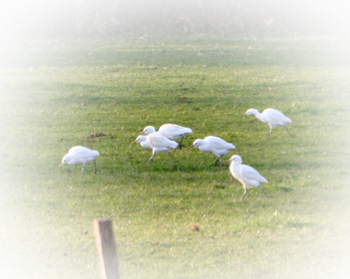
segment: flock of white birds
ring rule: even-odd
[[[148,162],[152,161],[156,153],[163,152],[168,153],[173,161],[176,162],[169,150],[175,149],[179,146],[182,147],[181,143],[186,135],[192,133],[192,129],[173,124],[163,124],[157,132],[154,126],[147,126],[140,134],[132,144],[138,143],[144,148],[152,149],[152,155]],[[241,198],[242,199],[246,196],[248,187],[254,187],[258,188],[268,197],[266,193],[260,185],[262,183],[268,183],[267,179],[262,176],[259,172],[250,166],[242,164],[242,158],[238,155],[234,155],[229,159],[225,161],[230,163],[229,169],[233,177],[242,183],[245,192]],[[215,161],[215,167],[219,161],[222,167],[222,157],[235,148],[235,146],[216,136],[209,136],[203,139],[196,139],[189,148],[194,148],[198,147],[201,151],[214,154],[217,158]],[[76,146],[71,148],[68,152],[62,159],[61,167],[66,164],[75,165],[82,165],[82,174],[84,171],[84,166],[88,163],[94,161],[94,171],[96,174],[96,157],[100,155],[98,151],[81,146]],[[285,124],[293,122],[281,112],[275,109],[269,108],[260,113],[255,109],[248,109],[244,115],[255,115],[257,119],[268,124],[270,128],[269,137],[274,127],[283,126],[287,131],[291,135]],[[180,139],[180,143],[175,142]]]

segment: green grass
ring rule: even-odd
[[[349,135],[349,57],[344,39],[312,36],[288,36],[264,34],[257,36],[218,37],[210,36],[152,36],[142,39],[121,37],[102,40],[41,40],[3,46],[0,58],[1,125],[0,146],[1,167],[0,208],[2,225],[0,229],[3,265],[7,278],[100,278],[99,262],[93,232],[93,218],[111,218],[114,224],[122,278],[336,278],[348,278],[348,229]],[[188,147],[195,140],[210,135],[219,136],[236,145],[236,150],[225,157],[236,153],[268,179],[269,183],[262,186],[272,198],[268,199],[257,189],[251,189],[244,200],[240,201],[244,188],[230,176],[227,163],[221,168],[214,168],[214,156]],[[185,148],[171,152],[178,162],[174,164],[167,154],[157,154],[153,162],[146,164],[152,152],[131,143],[147,124],[157,127],[164,123],[174,123],[193,128],[194,132],[184,140]],[[87,165],[82,176],[80,166],[58,167],[63,156],[73,145],[81,145],[98,150],[101,155],[97,159],[98,174],[93,174],[93,165]],[[269,128],[254,117],[241,116],[249,108],[262,110],[268,107],[279,109],[294,121],[288,128],[294,136],[290,138],[284,128],[276,128],[267,140]],[[199,225],[199,232],[190,231],[193,224]],[[93,132],[106,136],[90,138]]]

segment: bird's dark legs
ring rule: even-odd
[[[155,152],[152,152],[152,156],[151,157],[147,162],[148,163],[152,161],[153,161],[154,155],[155,157]]]
[[[181,144],[183,143],[182,142],[184,138],[185,137],[182,137],[179,143],[179,147],[181,150],[182,146],[185,146]]]
[[[270,125],[270,131],[267,137],[268,138],[272,132],[272,127]]]
[[[217,166],[217,164],[220,160],[220,167],[222,167],[222,157],[218,157],[215,161],[215,166]]]
[[[265,194],[265,196],[269,198],[269,197],[265,191],[264,191],[262,187],[258,186],[261,191]]]
[[[287,127],[284,125],[282,126],[286,129],[290,136],[292,136],[292,135],[289,131]]]
[[[241,200],[244,198],[247,193],[247,189],[245,185],[244,186],[244,193],[241,198]]]
[[[173,157],[169,151],[168,153],[173,161],[173,162],[177,162]]]
[[[96,160],[94,160],[94,173],[96,173]]]
[[[242,197],[241,196],[241,200],[244,198],[247,193],[247,188],[248,187],[244,186],[244,193]],[[270,198],[270,195],[269,197],[265,191],[264,191],[262,187],[258,186],[259,189],[264,193],[267,198]]]
[[[293,135],[289,132],[289,131],[287,127],[284,125],[282,125],[287,131],[290,137],[291,136]],[[272,132],[272,127],[270,127],[270,131],[267,137],[268,138]]]
[[[148,163],[152,161],[153,161],[154,155],[155,157],[156,152],[154,152],[153,151],[152,156],[147,162]],[[171,152],[167,152],[170,156],[173,162],[177,162],[170,153]]]

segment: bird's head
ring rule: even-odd
[[[140,137],[139,135],[133,143],[132,141],[132,144],[139,143],[140,143],[146,140],[146,136],[144,136],[140,135]]]
[[[151,126],[146,126],[142,132],[141,131],[140,135],[146,135],[156,132],[156,131],[155,127]]]
[[[256,115],[258,112],[258,110],[254,109],[249,109],[245,112],[247,113],[242,114],[245,116],[250,115]]]
[[[241,156],[237,155],[234,155],[232,156],[224,162],[232,162],[240,164],[242,163],[242,159]]]
[[[62,159],[62,164],[61,162],[60,168],[66,164],[69,164],[70,160],[71,160],[72,156],[68,154],[66,154]]]
[[[202,140],[200,139],[196,139],[193,143],[189,148],[195,148],[200,146]]]

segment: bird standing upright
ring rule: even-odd
[[[170,153],[171,148],[172,149],[176,149],[178,147],[178,143],[167,138],[158,133],[152,133],[146,136],[141,135],[136,138],[136,140],[131,144],[140,143],[141,147],[152,149],[152,156],[148,161],[148,162],[153,161],[154,155],[158,152],[164,152],[168,153],[173,161],[176,162]]]
[[[219,160],[220,162],[220,167],[222,164],[222,156],[226,155],[230,149],[231,150],[235,149],[235,147],[233,144],[229,143],[222,139],[218,137],[213,136],[209,136],[203,139],[196,139],[190,147],[191,148],[195,148],[197,147],[202,151],[211,153],[218,157],[215,161],[215,167],[217,164]]]
[[[268,124],[270,128],[270,131],[267,137],[269,137],[272,132],[272,129],[279,126],[283,126],[286,129],[290,136],[292,136],[288,129],[285,125],[288,123],[292,123],[292,121],[281,112],[275,109],[270,108],[266,109],[261,113],[259,113],[259,111],[255,109],[248,109],[244,115],[255,115],[257,119],[258,119],[263,122]]]
[[[180,143],[179,144],[179,145],[181,149],[181,144],[184,137],[188,134],[192,133],[192,129],[173,124],[164,124],[159,128],[158,133],[164,136],[170,140],[175,141],[179,139],[181,139]],[[144,128],[144,130],[140,133],[146,135],[151,133],[155,133],[156,131],[155,127],[151,126],[148,126]]]
[[[266,193],[260,185],[260,183],[268,183],[268,181],[253,168],[247,165],[242,164],[242,158],[238,155],[234,155],[229,159],[225,161],[227,162],[231,162],[229,168],[231,173],[236,179],[242,183],[244,189],[244,193],[240,200],[242,200],[247,193],[247,189],[249,186],[253,187],[257,187],[268,197]]]
[[[91,161],[94,161],[94,173],[96,173],[96,161],[95,157],[99,156],[100,155],[98,151],[94,150],[81,146],[76,146],[71,148],[68,152],[62,159],[62,164],[59,166],[61,167],[66,164],[75,165],[81,164],[82,166],[82,173],[84,172],[84,168],[85,164]]]

